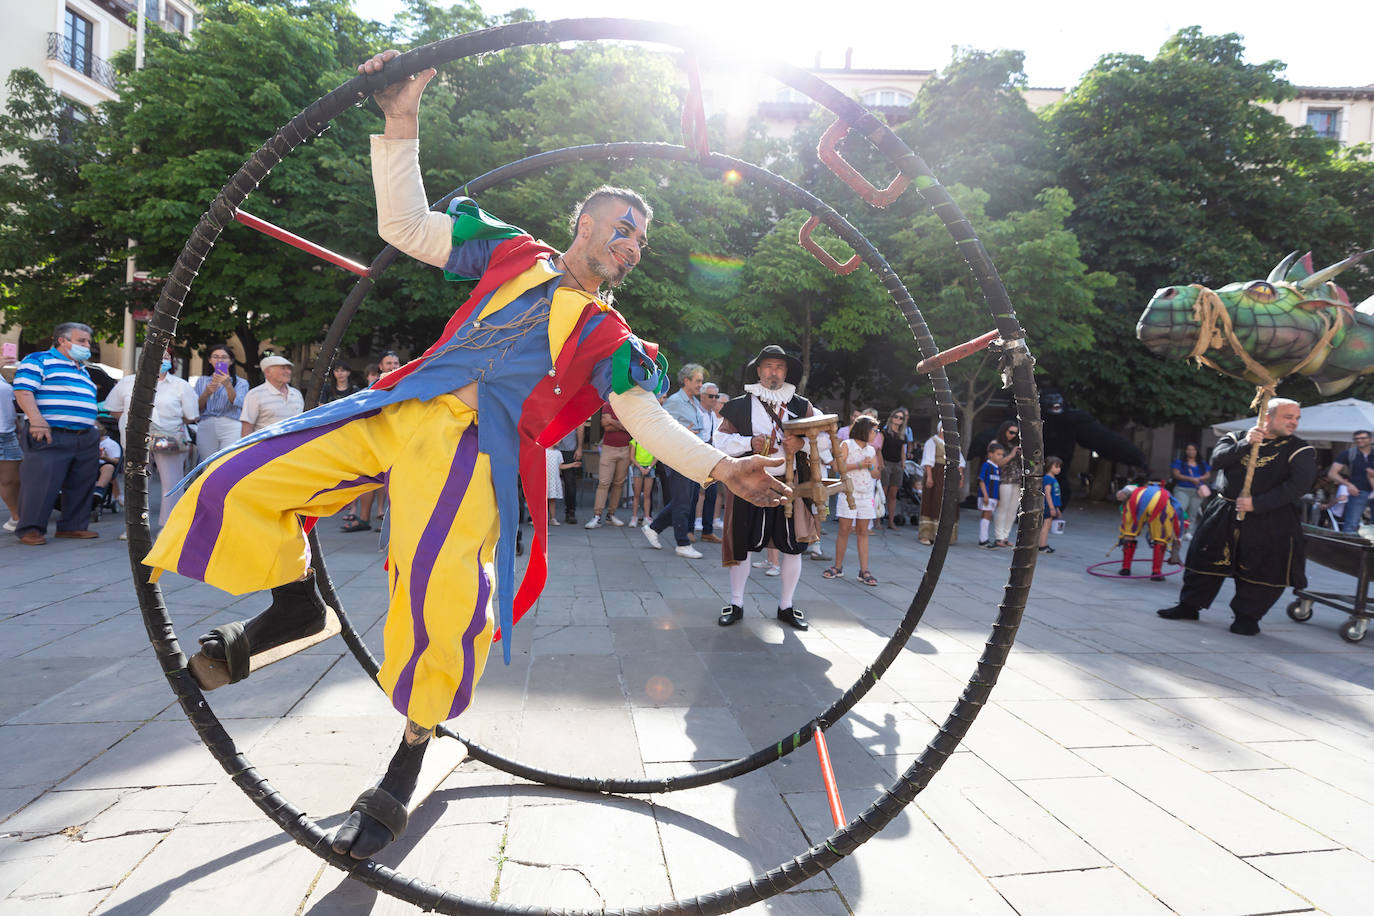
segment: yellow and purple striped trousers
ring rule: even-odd
[[[1169,492],[1164,487],[1150,486],[1137,488],[1128,497],[1123,507],[1119,542],[1134,541],[1147,526],[1150,543],[1167,545],[1181,536],[1181,520],[1171,501]]]
[[[309,566],[308,546],[299,516],[329,516],[341,510],[360,494],[387,485],[390,494],[389,597],[380,680],[396,709],[425,728],[458,716],[471,702],[474,688],[484,670],[494,631],[495,550],[500,524],[487,456],[477,451],[477,412],[449,394],[426,401],[407,400],[339,423],[265,439],[218,458],[189,486],[144,562],[154,568],[154,578],[167,569],[238,595],[300,580]]]

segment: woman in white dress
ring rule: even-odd
[[[555,448],[547,448],[546,453],[546,471],[549,526],[556,526],[561,525],[555,512],[555,501],[564,497],[561,475],[562,463],[562,452]]]
[[[850,508],[849,500],[842,494],[838,497],[836,515],[840,524],[836,540],[834,565],[823,572],[823,577],[829,579],[843,577],[843,562],[851,529],[855,530],[860,564],[859,581],[867,586],[876,586],[878,582],[868,569],[869,551],[869,521],[876,518],[877,481],[881,473],[875,446],[871,443],[876,427],[876,420],[862,415],[851,426],[848,438],[842,444],[838,458],[841,470],[848,478],[854,498],[854,509]]]

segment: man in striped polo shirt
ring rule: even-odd
[[[54,332],[55,345],[47,351],[28,355],[20,364],[13,383],[16,403],[28,421],[21,472],[20,517],[16,533],[23,544],[44,545],[48,520],[59,493],[63,494],[63,507],[55,535],[60,538],[96,538],[98,533],[88,530],[92,495],[99,469],[99,434],[96,427],[96,387],[82,364],[91,357],[92,328],[84,324],[69,322],[58,325]]]

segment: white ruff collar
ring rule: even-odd
[[[745,386],[745,392],[756,397],[765,404],[770,406],[779,407],[786,405],[794,397],[796,389],[794,384],[786,383],[777,390],[766,389],[761,383],[754,383]]]

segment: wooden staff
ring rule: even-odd
[[[1246,472],[1240,498],[1249,498],[1251,494],[1251,487],[1261,445],[1263,440],[1251,443],[1250,452],[1250,459]],[[1256,399],[1258,406],[1257,426],[1267,433],[1266,421],[1268,410],[1268,404],[1273,392],[1273,388],[1269,386],[1259,386],[1257,392]],[[1245,519],[1246,511],[1237,510],[1237,520]]]

